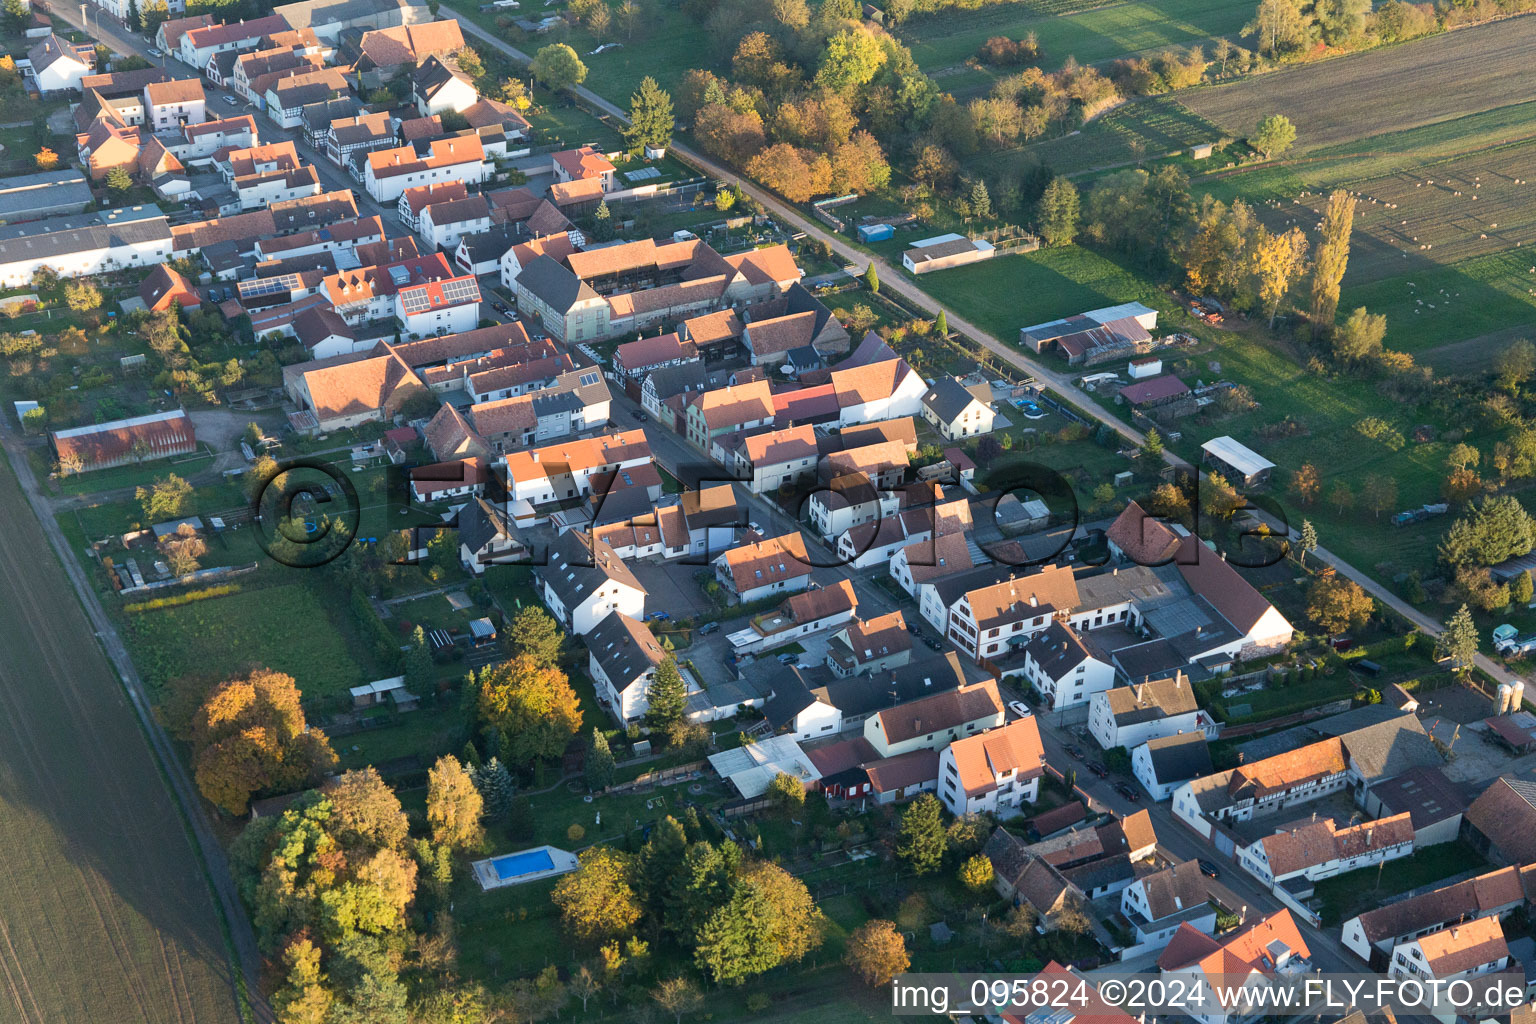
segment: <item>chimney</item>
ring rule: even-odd
[[[1038,607],[1038,599],[1037,595],[1031,594],[1029,603],[1031,607]]]
[[[1451,930],[1452,938],[1455,939],[1459,936],[1459,926],[1453,926]]]
[[[921,733],[922,731],[922,723],[920,718],[914,720],[914,728],[916,732]]]
[[[1366,831],[1366,845],[1369,849],[1374,829],[1369,827]]]

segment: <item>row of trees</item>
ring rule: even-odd
[[[1261,0],[1242,34],[1253,39],[1255,47],[1261,54],[1278,59],[1287,59],[1315,51],[1359,48],[1363,46],[1407,40],[1437,30],[1440,24],[1433,4],[1388,0],[1373,11],[1370,0]]]

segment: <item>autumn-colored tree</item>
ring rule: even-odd
[[[1214,519],[1229,519],[1239,510],[1246,506],[1246,500],[1227,480],[1222,474],[1211,471],[1201,484],[1200,497],[1203,513]]]
[[[80,279],[68,282],[64,289],[65,299],[69,308],[77,312],[87,312],[97,309],[102,305],[103,297],[99,288],[89,280]]]
[[[959,871],[959,878],[963,885],[972,892],[979,894],[989,889],[994,879],[994,870],[990,859],[983,854],[976,854],[962,862]]]
[[[56,152],[46,146],[39,149],[33,158],[38,169],[45,171],[55,169],[59,166],[60,160]]]
[[[323,792],[332,805],[333,815],[329,830],[339,844],[348,849],[398,849],[403,847],[409,832],[409,822],[396,796],[373,766],[348,771],[325,785]]]
[[[910,959],[904,939],[892,921],[876,919],[865,922],[849,936],[845,949],[844,961],[855,974],[870,987],[881,988],[910,967]]]
[[[429,773],[426,811],[434,842],[459,851],[474,851],[484,848],[485,836],[481,822],[484,812],[483,798],[465,767],[452,755],[441,756]]]
[[[544,665],[529,655],[522,654],[483,671],[480,680],[480,712],[483,719],[501,734],[501,753],[511,763],[529,765],[537,760],[558,757],[582,725],[582,713],[578,698],[565,673],[556,667]]]
[[[1442,484],[1441,494],[1449,502],[1460,504],[1470,501],[1483,491],[1483,482],[1475,470],[1467,468],[1452,469]]]
[[[755,155],[760,153],[767,144],[762,118],[755,110],[739,111],[724,103],[711,103],[699,110],[694,121],[694,134],[700,145],[707,153],[738,166],[744,166]]]
[[[552,901],[560,908],[562,925],[579,942],[594,943],[626,934],[640,918],[641,906],[632,885],[634,867],[632,857],[606,846],[596,846],[580,854],[578,870],[564,876],[553,890]]]
[[[1309,507],[1318,497],[1321,492],[1321,479],[1319,471],[1311,462],[1302,465],[1291,474],[1291,489],[1301,504]]]
[[[1191,521],[1192,506],[1185,492],[1172,482],[1160,484],[1154,488],[1145,504],[1145,509],[1153,515],[1189,525]]]
[[[1269,315],[1269,327],[1273,327],[1281,302],[1306,265],[1307,243],[1305,234],[1296,226],[1282,234],[1276,234],[1261,226],[1256,231],[1250,246],[1250,265],[1258,286],[1259,296]]]
[[[267,669],[259,669],[244,677],[229,680],[210,693],[192,721],[193,773],[200,791],[207,799],[232,814],[243,814],[252,795],[263,792],[285,792],[317,781],[337,763],[325,733],[307,725],[293,677]]]
[[[712,913],[699,929],[694,961],[717,982],[736,982],[785,964],[797,962],[822,943],[825,920],[802,882],[777,865],[756,860],[742,868],[733,887],[730,900]]]
[[[833,170],[831,161],[827,156],[784,143],[778,143],[760,152],[747,163],[746,172],[754,179],[793,202],[805,202],[815,196],[831,191]]]
[[[1330,194],[1324,208],[1320,236],[1314,250],[1313,273],[1311,288],[1311,312],[1314,329],[1324,331],[1332,329],[1338,305],[1341,281],[1347,266],[1353,217],[1356,203],[1354,195],[1345,189],[1337,189]]]
[[[1331,570],[1325,570],[1308,589],[1306,599],[1308,617],[1330,636],[1341,634],[1352,628],[1361,628],[1374,611],[1374,601],[1359,585],[1338,575]]]
[[[288,970],[284,985],[273,995],[272,1006],[282,1024],[324,1024],[334,998],[331,992],[326,986],[327,979],[321,970],[321,951],[308,937],[295,940],[284,949],[283,960]]]
[[[652,993],[652,997],[665,1012],[673,1017],[674,1024],[681,1024],[684,1016],[695,1012],[703,1005],[704,997],[698,987],[691,979],[679,976],[661,981]]]
[[[169,535],[161,541],[160,547],[168,565],[174,575],[181,576],[194,572],[199,568],[199,560],[207,551],[207,545],[195,526],[189,523],[182,523],[175,533]]]

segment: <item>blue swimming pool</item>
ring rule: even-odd
[[[492,859],[491,863],[499,880],[506,880],[525,875],[554,870],[554,862],[547,847],[500,856]]]

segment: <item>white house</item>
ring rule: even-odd
[[[200,124],[207,120],[205,95],[200,81],[196,79],[185,79],[150,83],[144,89],[145,124],[155,133],[181,133],[186,126]]]
[[[1449,925],[1484,917],[1502,917],[1528,904],[1531,896],[1536,894],[1536,865],[1505,867],[1378,907],[1343,922],[1341,933],[1343,945],[1374,968],[1383,969],[1391,958],[1395,947],[1412,939],[1438,931]]]
[[[472,274],[418,282],[399,287],[395,294],[395,316],[406,335],[420,337],[436,334],[454,334],[474,330],[478,325],[481,296],[476,278]]]
[[[468,77],[458,70],[456,63],[442,60],[435,54],[427,57],[417,68],[413,82],[413,93],[418,111],[422,117],[428,117],[448,111],[461,112],[475,104],[479,98],[475,87]]]
[[[1387,971],[1391,977],[1429,979],[1441,981],[1475,976],[1505,970],[1510,958],[1500,919],[1493,915],[1462,922],[1399,944],[1393,950]]]
[[[1205,733],[1195,732],[1154,739],[1131,748],[1132,773],[1156,801],[1168,800],[1178,786],[1190,780],[1210,773],[1212,765]]]
[[[761,539],[732,548],[714,559],[715,577],[740,603],[747,604],[770,597],[805,590],[810,583],[812,567],[802,534],[797,531],[778,537]]]
[[[581,531],[570,531],[558,538],[550,550],[549,564],[539,570],[542,598],[557,621],[569,632],[581,635],[589,633],[608,615],[618,611],[637,619],[643,618],[647,591],[609,545]]]
[[[645,624],[628,614],[617,613],[606,616],[585,637],[589,652],[589,669],[601,704],[621,721],[626,723],[640,719],[648,711],[649,686],[657,667],[669,657]]]
[[[1157,738],[1197,732],[1213,740],[1219,729],[1210,715],[1199,708],[1193,688],[1188,679],[1180,671],[1175,676],[1112,689],[1093,695],[1088,722],[1090,731],[1104,750],[1123,747],[1128,750]]]
[[[1053,619],[1043,631],[1034,634],[1023,649],[1023,660],[1019,668],[1005,673],[1021,675],[1044,700],[1047,708],[1058,711],[1081,705],[1102,696],[1114,683],[1114,666],[1087,648],[1076,631]]]
[[[1121,893],[1121,912],[1132,926],[1137,946],[1166,945],[1182,925],[1186,924],[1206,935],[1214,935],[1218,909],[1212,900],[1209,881],[1195,861],[1184,861],[1135,879]]]
[[[922,416],[946,441],[988,434],[993,430],[995,416],[991,404],[991,387],[986,381],[967,386],[954,377],[938,377],[922,400]]]
[[[73,45],[54,34],[50,34],[29,49],[28,55],[38,91],[44,95],[66,92],[79,92],[82,79],[92,71],[92,65],[78,53]]]
[[[1186,1014],[1200,1024],[1241,1024],[1262,1017],[1269,1005],[1262,995],[1238,995],[1237,988],[1260,989],[1311,971],[1310,951],[1289,910],[1284,909],[1218,941],[1187,922],[1180,925],[1158,962],[1163,979],[1176,984],[1186,993]]]
[[[926,382],[903,359],[886,360],[846,369],[834,369],[831,373],[831,382],[839,407],[839,425],[845,426],[906,417],[916,417],[922,415],[923,399],[929,389]]]
[[[872,715],[865,721],[864,736],[882,757],[889,757],[919,749],[940,749],[959,739],[1003,725],[1006,716],[995,681],[985,681],[899,704]]]
[[[455,181],[470,185],[484,181],[488,174],[484,150],[477,136],[470,135],[435,139],[424,145],[422,153],[413,145],[368,152],[364,172],[364,188],[379,203],[395,203],[405,189],[415,186]]]
[[[489,203],[483,195],[475,195],[456,200],[431,204],[423,208],[418,216],[417,231],[430,249],[454,250],[464,236],[489,231],[491,227],[491,211]]]
[[[1413,832],[1410,816],[1405,813],[1389,818],[1362,822],[1339,829],[1331,818],[1324,818],[1263,837],[1237,851],[1239,865],[1267,886],[1279,891],[1286,882],[1297,879],[1313,882],[1359,868],[1406,856],[1413,852]]]
[[[1023,805],[1034,802],[1044,764],[1044,753],[1036,718],[1029,716],[979,734],[957,739],[940,752],[939,797],[953,814],[988,813],[1005,817],[1019,814]]]
[[[797,741],[836,736],[842,729],[842,712],[827,699],[824,688],[813,691],[796,665],[776,666],[768,677],[766,687],[773,694],[763,706],[764,717],[777,734]]]

